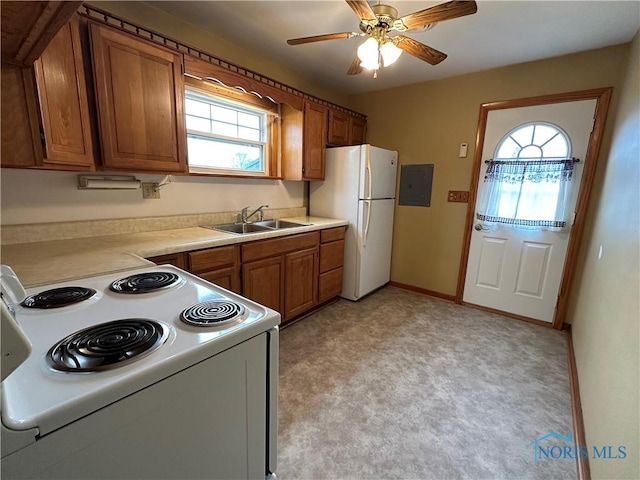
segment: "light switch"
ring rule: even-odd
[[[462,158],[466,158],[467,156],[468,144],[466,143],[462,143],[460,144],[459,153],[459,157]]]

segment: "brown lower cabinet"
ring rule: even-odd
[[[159,265],[170,264],[175,266],[184,270],[188,270],[187,264],[186,255],[183,251],[178,253],[150,257],[146,259]]]
[[[318,304],[318,246],[313,248],[287,254],[285,257],[285,305],[284,320],[289,320],[310,310]]]
[[[277,311],[283,314],[284,298],[285,286],[284,282],[285,276],[285,264],[283,255],[275,257],[248,263],[242,264],[242,283],[243,295],[248,298]]]
[[[322,303],[331,299],[337,296],[341,293],[342,289],[344,254],[345,237],[346,227],[338,227],[321,231],[320,259],[319,268],[319,302]]]
[[[232,245],[191,252],[187,252],[188,262],[188,270],[193,273],[209,281],[222,287],[237,293],[241,293],[239,248],[237,245]]]
[[[242,245],[242,270],[243,294],[249,298],[272,308],[280,312],[284,323],[314,308],[318,303],[318,255],[320,239],[320,232],[312,232],[247,243]]]
[[[235,292],[279,312],[284,323],[308,312],[320,304],[336,297],[342,291],[342,272],[345,226],[331,229],[250,242],[235,245],[147,258],[158,264],[173,264],[222,287]]]

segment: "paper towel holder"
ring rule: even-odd
[[[88,189],[101,189],[103,190],[116,189],[120,190],[125,189],[139,189],[141,186],[141,181],[134,176],[122,175],[94,175],[90,176],[84,175],[77,175],[77,186],[79,190]]]

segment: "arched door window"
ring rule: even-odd
[[[536,122],[519,126],[506,134],[497,145],[493,159],[486,161],[487,165],[484,181],[484,187],[478,207],[477,219],[487,224],[500,224],[532,228],[542,228],[561,229],[567,225],[567,221],[565,209],[575,161],[571,156],[571,143],[565,132],[556,125],[543,122]]]

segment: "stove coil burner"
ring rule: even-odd
[[[191,325],[204,327],[209,326],[219,326],[232,322],[240,317],[244,312],[244,307],[238,304],[228,301],[208,301],[193,305],[182,312],[180,317],[183,322]]]
[[[67,372],[95,372],[125,365],[150,353],[162,345],[167,339],[169,332],[160,323],[146,319],[133,318],[112,321],[87,328],[72,334],[61,340],[48,351],[47,358],[49,364],[56,370]]]
[[[64,307],[87,300],[96,294],[96,290],[90,288],[71,286],[69,287],[64,287],[47,290],[27,297],[21,304],[24,307],[38,309],[50,309]]]
[[[157,271],[132,275],[118,280],[114,282],[110,285],[110,289],[115,292],[119,293],[136,294],[152,292],[158,290],[173,287],[182,280],[180,276],[176,274],[168,272]]]

